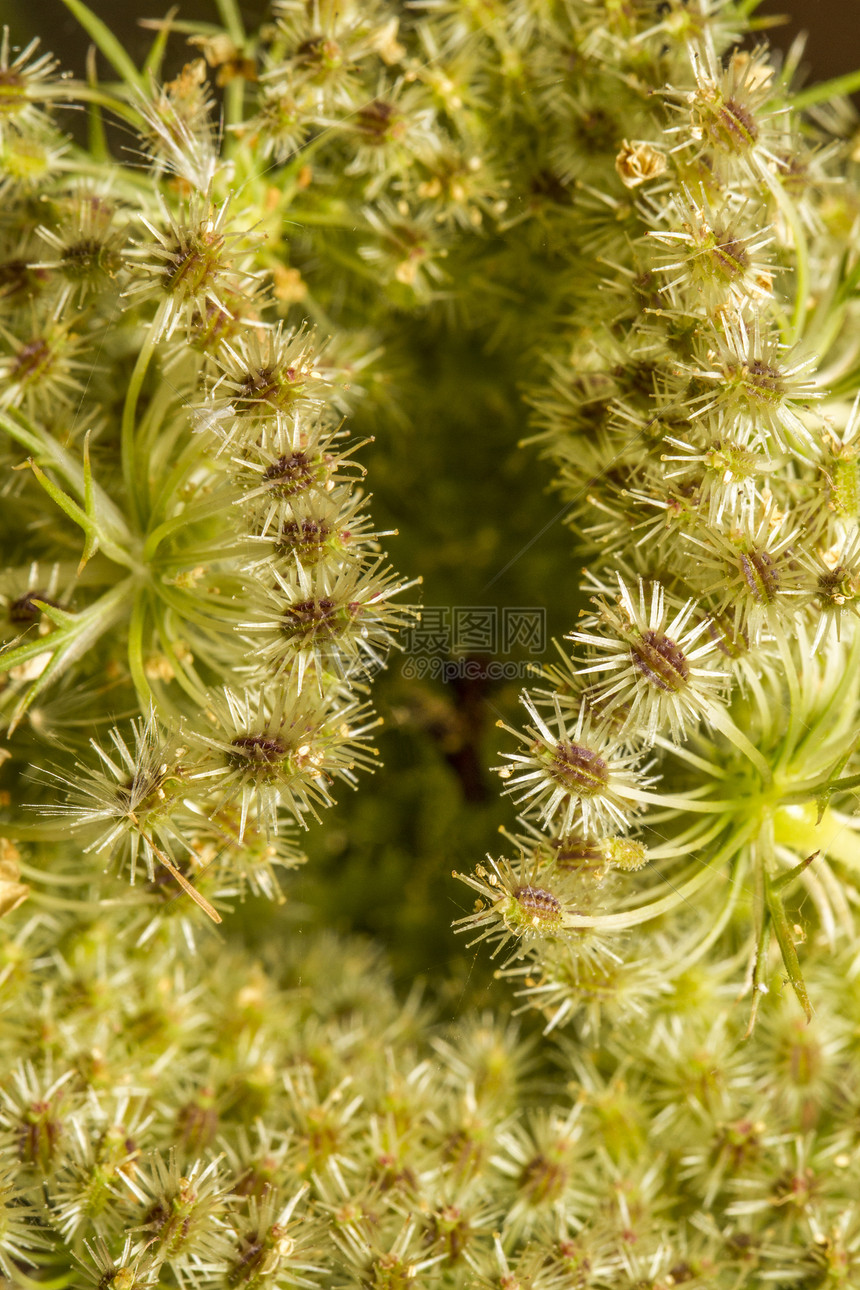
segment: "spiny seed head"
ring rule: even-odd
[[[549,840],[555,859],[555,867],[565,872],[570,871],[592,870],[599,867],[605,862],[602,842],[577,835],[568,835]]]
[[[604,828],[623,827],[630,809],[625,799],[640,777],[634,769],[637,758],[615,742],[604,730],[596,729],[586,708],[581,706],[574,720],[570,721],[562,711],[558,697],[554,697],[554,717],[545,719],[532,696],[525,692],[522,702],[533,722],[522,733],[507,727],[525,746],[524,750],[503,754],[511,765],[498,768],[501,779],[510,780],[508,791],[515,795],[518,802],[529,802],[528,815],[539,814],[544,824],[554,823],[557,831],[563,835],[574,831],[599,835]]]
[[[760,468],[760,457],[749,449],[726,439],[717,441],[704,457],[706,468],[723,477],[724,482],[745,480],[755,477]]]
[[[687,685],[690,672],[689,665],[683,651],[675,642],[661,632],[646,629],[638,640],[630,646],[630,655],[634,668],[651,684],[665,693],[678,693]]]
[[[12,361],[10,374],[12,379],[22,384],[36,380],[47,374],[50,369],[53,359],[51,347],[47,339],[41,335],[32,338],[19,347]]]
[[[224,235],[219,230],[203,228],[183,230],[167,247],[163,270],[163,287],[167,292],[183,291],[193,295],[216,283],[221,271],[221,259],[225,243]]]
[[[73,283],[83,284],[88,283],[97,284],[99,279],[114,278],[121,267],[122,261],[117,237],[82,236],[59,244],[56,264],[50,266],[59,268],[64,277]]]
[[[860,596],[860,572],[846,563],[841,563],[833,569],[829,569],[819,575],[816,584],[816,596],[823,606],[841,607],[853,604]]]
[[[277,737],[269,734],[249,734],[235,737],[231,742],[231,746],[237,758],[261,764],[272,764],[280,762],[287,754],[288,750],[285,744]]]
[[[518,1178],[518,1186],[532,1204],[542,1204],[558,1199],[563,1193],[568,1181],[568,1172],[561,1160],[550,1158],[547,1154],[539,1153],[531,1158],[524,1166]]]
[[[715,229],[708,239],[710,243],[707,249],[708,259],[713,272],[727,281],[731,282],[743,276],[749,268],[750,257],[743,241],[736,237],[730,232]]]
[[[282,622],[282,629],[289,637],[328,637],[336,635],[344,624],[343,607],[330,598],[321,597],[306,600],[289,605],[285,611]]]
[[[273,493],[279,496],[290,497],[313,486],[317,479],[317,471],[314,464],[305,452],[299,450],[291,454],[281,456],[264,469],[263,477]]]
[[[47,319],[41,329],[20,343],[8,337],[14,348],[12,353],[0,359],[0,405],[5,406],[26,402],[33,412],[42,409],[49,409],[53,412],[57,403],[69,403],[71,394],[81,389],[76,373],[84,367],[79,356],[86,343],[84,338],[71,330],[71,323]]]
[[[18,1160],[24,1165],[37,1166],[43,1173],[53,1169],[58,1161],[65,1132],[64,1114],[58,1097],[31,1102],[26,1108],[13,1131]]]
[[[722,221],[712,213],[704,195],[684,192],[677,214],[680,226],[675,226],[675,218],[666,231],[654,230],[652,236],[672,249],[664,262],[662,255],[656,267],[661,274],[671,274],[669,286],[687,292],[692,287],[712,308],[723,305],[728,297],[740,305],[753,297],[767,295],[772,284],[768,277],[766,262],[756,262],[753,257],[767,239],[765,232],[749,238],[736,227]]]
[[[593,797],[603,792],[609,784],[610,774],[608,763],[598,753],[582,745],[566,740],[560,740],[551,753],[549,768],[551,776],[561,785],[580,797]],[[536,752],[541,750],[542,745],[535,745]]]
[[[783,375],[779,367],[760,359],[752,359],[739,368],[729,372],[729,376],[742,385],[748,401],[753,404],[776,405],[781,402],[785,391]]]
[[[764,606],[772,604],[778,595],[781,584],[780,572],[770,552],[762,548],[752,547],[746,550],[739,551],[737,555],[737,566],[750,595],[757,604]]]
[[[569,638],[589,646],[589,654],[577,664],[582,675],[603,672],[606,678],[598,684],[598,697],[604,700],[604,713],[595,715],[602,721],[623,705],[627,709],[620,735],[625,740],[635,737],[652,742],[666,726],[675,735],[681,734],[691,718],[698,719],[721,682],[721,674],[701,665],[714,650],[710,643],[702,638],[702,623],[690,625],[697,605],[693,599],[679,606],[668,599],[662,582],[639,578],[634,588],[618,577],[620,596],[614,602],[599,596],[594,602],[598,610],[591,621],[596,631],[575,631]]]
[[[737,50],[731,55],[727,67],[723,67],[716,51],[711,33],[707,32],[693,59],[698,89],[688,97],[694,136],[718,152],[739,158],[745,158],[755,151],[761,135],[761,128],[757,114],[770,95],[773,70],[762,49],[751,54]]]
[[[830,504],[838,519],[856,521],[860,516],[860,464],[857,447],[853,444],[848,446],[839,453],[832,465],[829,476],[830,494]]]
[[[736,660],[744,656],[749,651],[749,635],[735,623],[730,608],[723,611],[711,613],[706,621],[706,633],[715,644],[720,653],[732,660]]]
[[[634,872],[644,867],[648,862],[648,856],[646,847],[634,839],[619,837],[607,837],[601,841],[600,846],[604,858],[616,868],[628,872]]]
[[[704,128],[708,137],[716,147],[729,152],[744,152],[753,146],[759,137],[759,127],[752,112],[741,102],[734,98],[729,98],[724,101],[710,104],[704,120]]]
[[[259,106],[258,122],[262,134],[267,137],[264,144],[265,151],[273,152],[280,159],[287,159],[281,157],[279,145],[283,141],[286,150],[303,134],[306,127],[300,107],[286,90],[279,88],[273,91],[266,92]]]
[[[404,125],[394,105],[383,100],[377,99],[359,108],[356,117],[356,127],[369,143],[379,145],[402,134]]]
[[[277,541],[279,546],[294,552],[306,563],[312,564],[318,562],[323,556],[326,544],[333,533],[332,526],[322,520],[306,518],[301,520],[291,520],[283,522]]]
[[[340,45],[331,37],[315,36],[302,41],[296,48],[295,62],[301,67],[324,73],[330,73],[338,70],[344,65],[345,57],[344,52]]]
[[[312,332],[303,327],[290,331],[279,325],[274,331],[241,335],[235,345],[224,346],[224,354],[218,357],[223,382],[238,415],[255,419],[270,420],[273,412],[292,415],[299,409],[311,406],[320,407],[325,401],[330,386],[318,366],[321,355]]]
[[[760,1155],[763,1125],[746,1118],[719,1126],[711,1148],[712,1158],[724,1164],[731,1173],[735,1173],[747,1166]]]
[[[515,888],[512,894],[512,901],[516,902],[516,921],[542,930],[558,927],[562,920],[562,906],[557,897],[549,890],[529,885],[523,885]]]

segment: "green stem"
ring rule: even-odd
[[[21,425],[5,411],[0,411],[0,425],[13,440],[23,446],[32,454],[44,455],[49,451],[45,439],[37,433],[33,427]]]
[[[105,23],[80,0],[62,0],[121,78],[130,86],[144,93],[146,88],[143,79],[120,41]]]
[[[834,294],[834,298],[846,303],[856,292],[860,278],[860,261],[859,259],[849,273],[837,272],[835,279],[836,290]]]
[[[138,523],[142,528],[143,514],[143,503],[140,489],[142,484],[138,466],[135,440],[137,404],[145,376],[156,345],[155,329],[149,326],[129,383],[123,410],[121,429],[121,457],[123,477],[129,502]]]
[[[244,100],[245,82],[243,77],[236,77],[228,84],[224,97],[224,122],[226,128],[240,124],[244,118]],[[236,135],[231,129],[226,137],[231,146],[225,149],[224,154],[227,160],[236,145]]]
[[[686,747],[677,745],[670,740],[661,736],[657,736],[654,741],[654,746],[660,748],[664,751],[680,758],[713,778],[728,778],[730,774],[729,770],[718,766],[711,761],[692,752]]]
[[[160,645],[173,670],[176,681],[189,697],[200,707],[205,707],[207,700],[205,689],[190,664],[179,658],[173,646],[167,624],[167,612],[164,605],[157,601],[154,613]]]
[[[20,1287],[24,1290],[62,1290],[73,1285],[76,1274],[73,1270],[63,1273],[51,1280],[47,1280],[40,1277],[39,1280],[34,1280],[22,1272],[20,1268],[15,1266],[15,1285]],[[76,908],[80,911],[80,904]]]
[[[620,929],[635,926],[672,911],[713,881],[723,872],[718,866],[727,858],[737,853],[749,839],[758,824],[753,824],[733,835],[709,860],[704,862],[701,871],[683,886],[675,888],[672,894],[650,904],[615,914],[594,915],[564,914],[563,926],[573,929],[583,928]]]
[[[852,273],[846,273],[847,252],[842,257],[825,290],[819,297],[812,310],[806,333],[806,343],[823,361],[841,331],[846,308],[856,285],[856,274],[860,264],[856,265]]]
[[[828,393],[831,399],[843,397],[851,397],[855,395],[860,381],[860,363],[851,368],[840,377],[831,383],[828,389]]]
[[[21,876],[32,882],[45,883],[55,886],[81,886],[82,880],[81,875],[57,874],[20,862],[19,867]],[[67,840],[69,835],[68,824],[60,826],[54,826],[56,830],[54,837],[45,840]],[[9,833],[3,836],[26,836]]]
[[[226,629],[233,629],[236,625],[234,611],[218,614],[201,611],[198,607],[201,597],[186,593],[181,588],[173,587],[162,581],[156,585],[157,594],[177,615],[182,622],[194,622],[205,631],[222,632]],[[217,600],[213,605],[217,607]]]
[[[234,498],[225,499],[224,495],[218,495],[209,498],[205,503],[189,507],[171,518],[164,521],[148,535],[143,554],[144,563],[150,564],[161,542],[167,537],[186,526],[194,524],[226,510],[231,506]]]
[[[725,710],[714,705],[708,710],[707,717],[709,723],[727,738],[756,768],[759,772],[765,785],[769,785],[772,781],[772,772],[769,764],[759,751],[735,724]]]
[[[692,880],[669,895],[659,900],[633,910],[618,913],[592,916],[573,914],[564,914],[563,926],[570,929],[595,928],[618,930],[641,924],[672,911],[714,880],[714,874],[706,866]]]
[[[148,708],[153,695],[145,673],[143,650],[143,633],[149,597],[148,589],[142,588],[136,597],[129,625],[128,646],[128,658],[131,677],[140,702],[144,709]]]
[[[795,344],[803,333],[808,310],[810,290],[809,250],[805,232],[794,202],[779,181],[778,177],[766,173],[767,185],[788,222],[792,232],[796,259],[795,270],[795,293],[790,342]]]
[[[722,833],[726,826],[724,819],[718,819],[714,821],[708,821],[706,827],[702,830],[700,820],[692,828],[685,830],[670,841],[654,847],[648,846],[648,857],[651,862],[683,856],[689,856],[692,851],[699,850],[713,841]]]
[[[147,80],[151,77],[157,81],[160,77],[163,60],[170,34],[175,29],[174,21],[179,11],[178,6],[173,6],[166,14],[164,20],[160,23],[152,46],[143,64],[143,75]]]
[[[763,861],[758,854],[754,867],[755,882],[753,900],[753,921],[755,929],[755,947],[752,968],[752,981],[753,999],[745,1038],[750,1038],[754,1028],[762,995],[767,992],[767,958],[770,939],[770,932],[767,915],[765,889],[766,878]]]
[[[198,435],[194,434],[179,455],[169,475],[162,483],[152,502],[149,519],[151,524],[165,513],[173,498],[185,479],[192,466],[199,463],[205,452]]]
[[[782,750],[777,760],[777,769],[781,770],[790,760],[796,749],[800,735],[800,728],[803,722],[803,709],[798,672],[785,634],[780,627],[774,633],[777,646],[782,661],[789,694],[789,712],[788,729],[783,742]]]
[[[34,905],[57,910],[74,911],[80,913],[87,908],[94,909],[99,908],[100,902],[88,900],[84,897],[77,899],[54,896],[44,891],[32,888],[28,900]],[[32,1284],[42,1287],[48,1284],[57,1284],[41,1282]]]
[[[857,685],[858,672],[860,672],[860,632],[854,631],[851,648],[839,683],[798,744],[794,754],[795,760],[807,766],[823,742],[833,733],[833,715],[854,710],[854,703],[848,706],[847,701],[850,690]]]
[[[693,945],[692,949],[678,962],[672,964],[672,975],[676,978],[700,960],[708,950],[719,938],[733,915],[743,884],[746,866],[740,863],[735,868],[729,888],[729,895],[719,915],[705,937]]]
[[[40,97],[62,103],[67,102],[73,103],[86,102],[95,108],[105,108],[113,115],[133,126],[140,127],[141,121],[140,115],[121,99],[99,88],[95,84],[88,85],[75,81],[46,86],[40,93]],[[88,153],[92,161],[92,153]]]
[[[803,786],[781,799],[781,804],[804,804],[826,793],[829,796],[841,792],[860,789],[860,773],[850,776],[835,780],[827,778]]]
[[[25,823],[21,821],[0,819],[0,837],[14,840],[51,842],[56,841],[67,841],[69,837],[69,823],[53,824]],[[81,878],[55,878],[23,863],[20,866],[21,875],[31,881],[53,881],[80,884]]]
[[[860,70],[844,74],[795,93],[792,97],[792,108],[797,111],[802,111],[821,102],[825,102],[837,97],[846,97],[860,90]]]
[[[825,321],[809,330],[806,337],[807,344],[820,356],[822,362],[830,352],[842,332],[847,309],[847,303],[832,306],[827,312],[822,312],[821,316]],[[816,311],[816,324],[819,315]]]
[[[217,8],[222,21],[233,42],[241,49],[245,45],[246,35],[236,0],[216,0]]]
[[[663,807],[679,811],[701,814],[720,814],[737,812],[737,799],[711,799],[699,800],[691,794],[663,794],[626,787],[618,791],[625,799],[645,805]]]

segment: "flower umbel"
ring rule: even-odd
[[[636,809],[647,781],[637,769],[639,758],[628,752],[582,708],[571,727],[556,700],[551,721],[544,720],[530,697],[524,694],[522,702],[533,723],[521,734],[504,725],[526,745],[526,751],[503,754],[510,764],[499,769],[500,776],[509,782],[505,788],[520,805],[524,804],[545,823],[566,834],[580,825],[587,833],[616,828],[623,830]]]

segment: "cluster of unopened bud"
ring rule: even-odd
[[[840,1015],[856,964],[816,960],[811,971],[824,999],[816,1033],[802,1028],[787,997],[767,1016],[753,1050],[742,1041],[743,1021],[720,996],[728,965],[654,998],[650,1012],[591,1046],[561,1040],[537,1083],[535,1042],[484,1013],[439,1030],[396,997],[380,957],[359,944],[312,935],[282,948],[274,977],[245,951],[210,943],[185,962],[167,926],[137,950],[111,936],[110,920],[81,923],[63,920],[22,929],[3,953],[7,972],[13,963],[24,1012],[3,1028],[8,1071],[0,1086],[0,1272],[11,1281],[52,1273],[86,1285],[149,1287],[176,1281],[196,1288],[312,1284],[321,1277],[361,1285],[496,1286],[532,1278],[596,1288],[629,1273],[658,1276],[657,1284],[734,1285],[742,1275],[803,1280],[827,1253],[834,1269],[855,1269],[857,1157],[852,1116],[857,1039]],[[524,912],[543,918],[553,901],[537,888],[513,894]],[[39,1041],[50,1033],[70,1047],[56,1054]]]

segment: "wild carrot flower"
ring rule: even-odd
[[[658,730],[668,729],[674,739],[684,738],[685,722],[707,716],[710,698],[717,694],[726,676],[706,664],[714,656],[714,645],[706,633],[706,623],[700,616],[695,621],[695,601],[678,607],[667,605],[664,588],[658,583],[651,586],[649,606],[643,581],[639,580],[637,598],[619,575],[619,597],[616,605],[602,604],[588,625],[602,630],[573,632],[569,639],[590,647],[590,653],[580,662],[579,675],[610,673],[606,679],[599,677],[594,693],[595,707],[610,720],[617,711],[621,717],[620,731],[631,729],[645,742],[652,743]]]
[[[588,832],[624,827],[637,808],[637,799],[646,780],[637,769],[638,758],[622,751],[612,734],[604,732],[583,707],[572,726],[567,720],[557,703],[551,721],[544,720],[531,699],[525,695],[522,703],[532,721],[523,734],[513,731],[526,746],[524,751],[503,754],[510,764],[499,769],[500,776],[507,781],[506,792],[513,794],[519,806],[526,802],[545,824],[551,824],[559,831],[568,832],[579,824]]]

